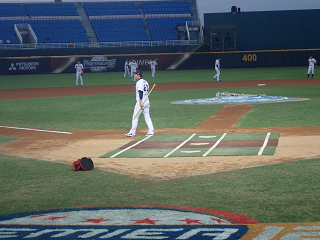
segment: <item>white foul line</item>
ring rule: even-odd
[[[112,158],[113,158],[118,155],[121,154],[121,153],[126,151],[137,145],[151,137],[153,136],[151,135],[152,136],[148,136],[140,141],[139,141],[132,145],[126,148],[111,156],[109,157]]]
[[[167,157],[177,150],[182,146],[193,137],[197,134],[192,134],[188,139],[183,142],[178,146],[170,152],[163,157]]]
[[[224,133],[216,143],[202,156],[206,156],[218,145],[227,134],[228,133]]]
[[[258,155],[262,155],[263,152],[265,148],[266,147],[271,133],[269,131],[266,137],[263,145],[260,149]]]
[[[30,131],[45,132],[53,133],[66,134],[73,134],[70,132],[63,132],[50,130],[34,129],[30,128],[16,127],[4,126],[0,126],[2,128],[14,129],[19,130],[26,130]]]

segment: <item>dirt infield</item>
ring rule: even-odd
[[[195,128],[191,129],[156,129],[155,134],[209,133],[214,132],[218,133],[245,132],[281,132],[279,143],[274,155],[256,156],[225,156],[165,158],[115,158],[98,158],[106,153],[127,144],[133,139],[123,135],[124,130],[71,131],[72,134],[46,132],[0,127],[0,135],[22,137],[19,140],[0,146],[1,153],[67,163],[72,171],[71,163],[85,155],[93,159],[95,167],[119,173],[130,174],[147,178],[169,178],[223,171],[296,160],[320,157],[320,127],[278,127],[256,128],[238,128],[234,127],[238,120],[251,109],[250,103],[240,105],[227,105]],[[49,97],[126,93],[134,91],[133,84],[117,86],[94,86],[54,88],[19,89],[0,90],[0,100]],[[157,91],[196,89],[230,87],[252,87],[265,83],[269,86],[320,86],[320,79],[310,79],[308,80],[278,80],[256,81],[218,82],[184,83],[165,83],[157,84]],[[147,129],[138,129],[136,136],[144,134]]]

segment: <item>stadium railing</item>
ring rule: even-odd
[[[65,48],[104,48],[127,47],[143,47],[166,46],[185,46],[197,44],[199,42],[196,40],[169,40],[165,41],[136,41],[114,42],[103,42],[95,43],[87,42],[71,43],[73,44],[67,43],[54,43],[20,44],[0,44],[0,50],[10,50],[33,49],[42,49]]]

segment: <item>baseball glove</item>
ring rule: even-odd
[[[79,75],[83,76],[83,72]]]

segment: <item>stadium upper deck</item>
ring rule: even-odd
[[[192,25],[196,22],[200,25],[196,9],[196,5],[194,1],[175,0],[175,1],[128,2],[60,3],[43,3],[37,4],[33,3],[17,4],[0,4],[0,38],[3,44],[2,48],[9,48],[8,44],[28,45],[45,44],[58,44],[62,43],[69,47],[73,47],[85,43],[99,45],[103,43],[113,43],[132,41],[143,41],[150,42],[155,41],[162,42],[193,40],[199,39],[199,31],[197,36],[191,35],[188,29],[188,23]]]

